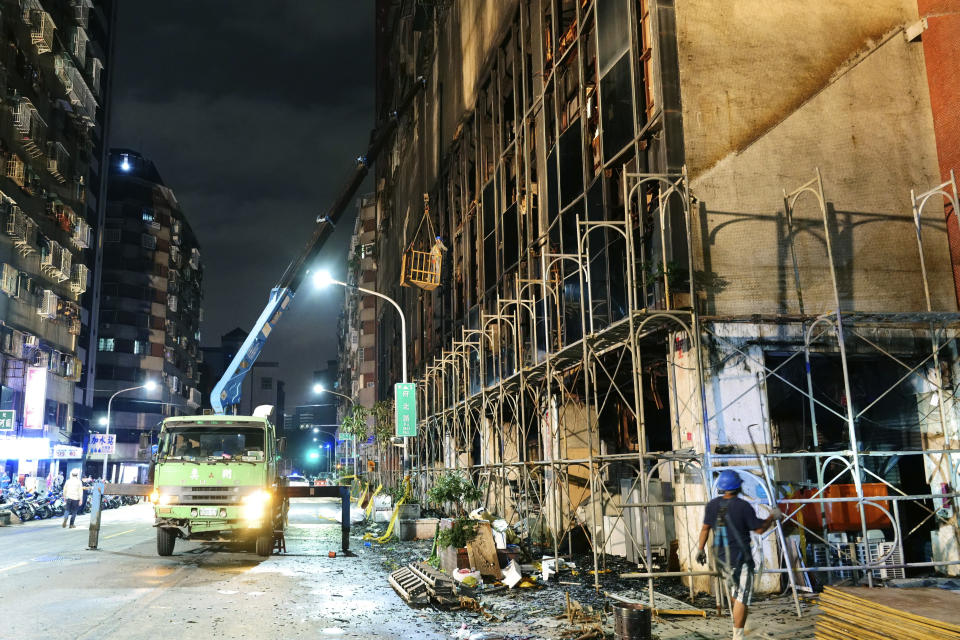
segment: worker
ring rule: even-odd
[[[713,499],[706,505],[704,519],[699,538],[697,561],[701,566],[707,563],[705,548],[710,532],[714,530],[714,558],[727,587],[733,611],[733,640],[744,639],[744,629],[753,588],[755,565],[751,549],[750,532],[762,534],[782,517],[779,509],[773,508],[770,516],[762,520],[758,518],[752,505],[738,496],[742,486],[741,476],[731,468],[720,472],[716,487],[723,495]]]

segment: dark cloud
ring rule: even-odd
[[[205,265],[204,344],[217,344],[220,335],[237,326],[248,329],[262,310],[273,285],[310,236],[316,216],[329,206],[356,156],[365,148],[373,122],[373,3],[313,1],[281,2],[218,2],[194,0],[120,4],[111,145],[139,149],[156,164],[167,184],[174,190],[201,243]],[[306,283],[261,357],[282,363],[290,405],[309,401],[309,374],[336,356],[335,330],[342,299],[341,292],[313,292]],[[353,219],[348,212],[324,253],[324,262],[342,266]]]

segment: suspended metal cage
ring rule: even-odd
[[[402,261],[401,286],[408,286],[413,285],[428,291],[436,289],[440,284],[440,280],[443,250],[437,247],[444,247],[438,240],[432,249],[428,252],[409,249],[403,254]]]
[[[443,255],[447,248],[439,237],[435,235],[429,211],[429,195],[424,193],[424,215],[410,244],[402,255],[401,274],[400,282],[401,286],[416,286],[430,292],[440,286]],[[425,251],[414,249],[414,244],[425,219],[429,228],[430,236],[434,238],[434,243],[429,251]]]

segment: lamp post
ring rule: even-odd
[[[408,379],[407,366],[407,344],[405,315],[399,304],[391,298],[381,293],[356,285],[334,279],[329,271],[323,270],[316,273],[313,278],[315,287],[322,288],[330,284],[334,284],[380,298],[390,303],[396,310],[400,317],[401,330],[402,378],[401,382],[407,383]],[[410,470],[409,445],[409,438],[405,436],[403,440],[403,468],[404,476],[408,475]]]
[[[357,402],[348,395],[337,392],[330,389],[326,389],[322,383],[315,383],[312,388],[314,394],[330,393],[340,397],[348,401],[352,407]],[[356,434],[352,434],[352,457],[354,465],[354,474],[358,474],[357,463],[357,451]]]
[[[158,384],[152,380],[148,380],[143,385],[122,389],[117,391],[109,398],[108,403],[107,412],[104,425],[106,427],[105,431],[105,435],[109,436],[111,423],[110,419],[111,415],[112,405],[114,398],[122,393],[143,389],[149,392],[154,390]],[[107,480],[107,469],[109,454],[105,452],[103,465],[102,476],[105,483]]]

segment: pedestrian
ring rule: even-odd
[[[0,491],[5,491],[9,487],[11,480],[5,469],[0,472]]]
[[[779,509],[772,509],[771,515],[762,520],[758,518],[751,504],[739,497],[743,481],[735,470],[728,469],[721,472],[717,482],[717,488],[723,495],[712,499],[706,506],[696,559],[699,564],[705,565],[707,560],[705,548],[710,532],[714,531],[713,557],[727,587],[733,610],[733,640],[744,639],[744,628],[752,595],[755,567],[751,546],[750,531],[761,535],[782,517]]]
[[[68,527],[68,518],[70,528],[75,528],[75,520],[80,504],[83,492],[83,488],[82,483],[79,477],[79,469],[72,469],[70,477],[66,482],[63,489],[63,494],[66,505],[62,527]]]

